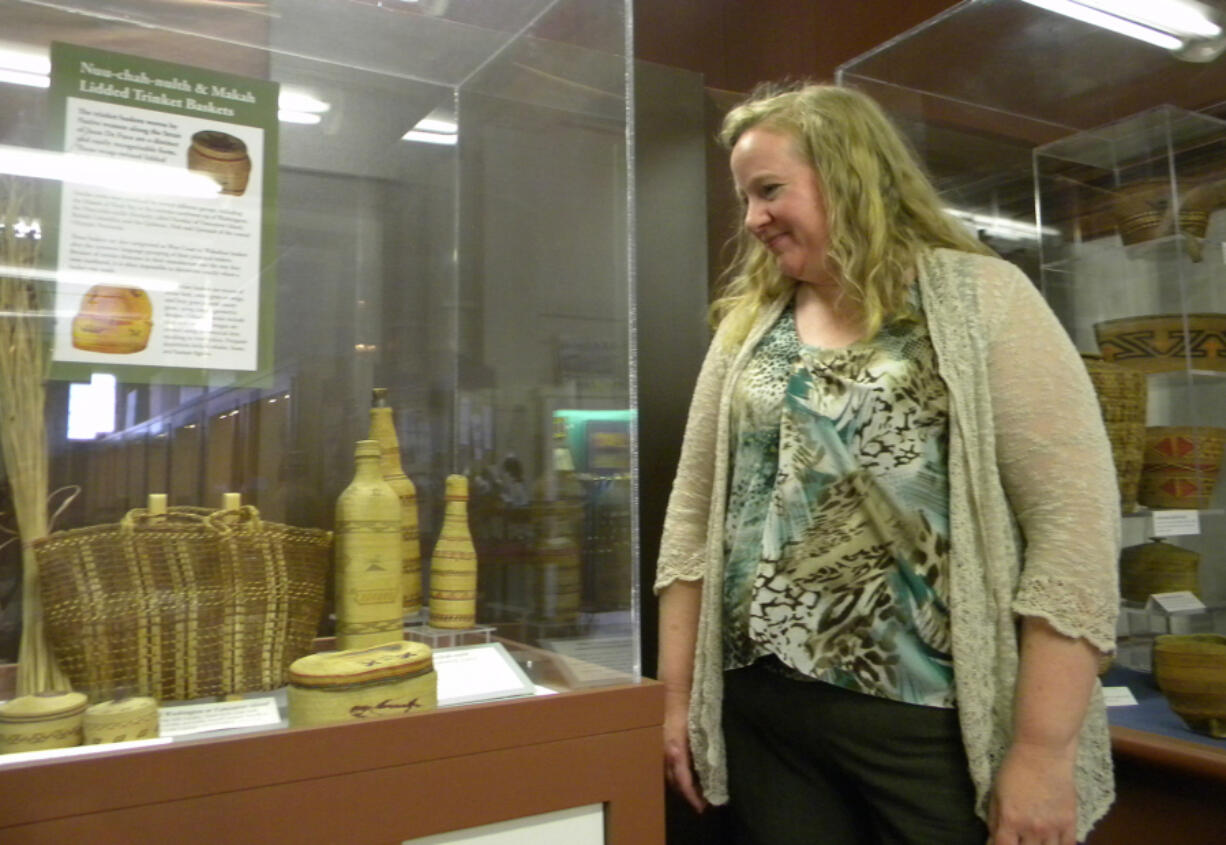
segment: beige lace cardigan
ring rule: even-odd
[[[922,258],[917,278],[934,347],[950,396],[951,623],[959,715],[980,814],[985,817],[993,777],[1010,742],[1018,659],[1017,616],[1042,616],[1064,635],[1084,638],[1104,653],[1113,651],[1118,598],[1119,501],[1111,455],[1091,383],[1067,335],[1030,281],[1012,265],[1000,259],[938,248]],[[787,303],[781,301],[766,312],[739,348],[725,349],[718,334],[703,364],[691,404],[678,472],[667,510],[655,585],[657,592],[676,580],[704,581],[689,718],[691,751],[707,800],[719,805],[729,800],[721,729],[722,677],[720,605],[723,588],[723,529],[729,469],[729,412],[731,387],[759,340]],[[1098,686],[1078,742],[1077,775],[1079,840],[1107,810],[1114,796],[1107,724]]]

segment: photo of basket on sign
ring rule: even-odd
[[[187,155],[187,166],[189,170],[207,174],[220,185],[220,194],[242,197],[247,187],[252,167],[246,144],[240,139],[227,133],[215,130],[204,130],[194,134]]]
[[[152,328],[153,309],[148,294],[140,288],[124,286],[94,285],[86,294],[72,325],[72,345],[79,350],[116,354],[130,354],[146,349]]]

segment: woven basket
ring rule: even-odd
[[[1172,190],[1170,181],[1166,179],[1152,179],[1132,183],[1121,188],[1115,195],[1112,202],[1112,214],[1124,245],[1130,245],[1171,234],[1171,222],[1169,211]]]
[[[157,704],[152,698],[137,697],[120,700],[110,700],[95,704],[85,711],[83,727],[85,745],[114,743],[155,738],[159,736],[159,718]]]
[[[1154,678],[1175,713],[1179,715],[1192,730],[1226,740],[1226,636],[1219,634],[1193,634],[1189,635],[1162,635],[1156,638],[1153,654]]]
[[[1226,429],[1211,427],[1152,427],[1147,429],[1141,483],[1138,498],[1141,503],[1154,508],[1182,508],[1201,509],[1209,507],[1219,472],[1226,438]]]
[[[281,687],[291,662],[309,652],[322,612],[331,538],[330,532],[263,522],[253,506],[221,511],[177,506],[156,517],[141,509],[130,511],[120,523],[59,532],[32,544],[39,563],[47,631],[53,650],[76,688],[96,701],[128,695],[147,696],[160,700],[182,700]]]
[[[0,706],[0,754],[37,751],[82,745],[82,723],[87,704],[86,696],[78,692],[68,691],[47,691],[12,699]]]
[[[1110,442],[1120,493],[1122,511],[1126,513],[1135,510],[1142,468],[1147,400],[1146,376],[1141,372],[1101,360],[1100,356],[1082,355],[1096,393]]]
[[[1226,371],[1226,313],[1190,313],[1137,316],[1094,323],[1096,339],[1104,359],[1146,373],[1154,373],[1190,369]]]
[[[1152,542],[1126,547],[1120,553],[1120,594],[1124,599],[1143,603],[1153,594],[1169,592],[1188,591],[1199,593],[1198,569],[1200,560],[1200,554],[1166,542],[1161,538],[1155,538]]]
[[[430,647],[420,642],[396,641],[369,648],[312,654],[297,660],[290,669],[287,695],[290,727],[302,727],[347,722],[357,722],[408,715],[436,708],[438,683]]]

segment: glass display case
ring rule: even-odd
[[[1101,394],[1122,487],[1131,486],[1137,493],[1125,499],[1125,552],[1120,569],[1126,612],[1122,615],[1120,660],[1126,665],[1149,670],[1153,635],[1160,633],[1226,632],[1226,562],[1214,553],[1223,540],[1222,500],[1217,489],[1226,395],[1221,321],[1226,304],[1220,284],[1223,263],[1219,186],[1226,164],[1226,122],[1208,115],[1164,105],[1036,147],[1034,155],[1042,290],[1081,351],[1102,356],[1098,371],[1108,379],[1135,374],[1145,412],[1125,423],[1127,397]],[[1206,605],[1173,614],[1139,614],[1154,593],[1191,592]],[[1192,511],[1186,528],[1170,527],[1171,511]],[[1145,542],[1156,535],[1167,535],[1179,545]],[[1202,558],[1176,561],[1183,546]]]
[[[1148,671],[1154,638],[1159,633],[1226,634],[1226,501],[1217,482],[1226,387],[1222,369],[1226,347],[1218,323],[1226,309],[1222,284],[1224,215],[1219,213],[1226,157],[1226,124],[1219,113],[1226,90],[1226,62],[1214,55],[1171,51],[1017,0],[969,0],[839,68],[839,80],[877,97],[907,133],[953,213],[1035,281],[1081,352],[1103,360],[1086,362],[1099,393],[1121,480],[1125,554],[1121,573],[1126,599],[1120,625],[1120,665]],[[1224,745],[1180,727],[1182,738]]]
[[[27,332],[0,364],[6,441],[0,522],[21,537],[0,552],[0,700],[58,686],[54,675],[20,676],[24,662],[55,656],[91,706],[106,698],[155,696],[163,711],[224,696],[276,702],[261,730],[285,726],[284,684],[293,658],[345,645],[346,625],[370,624],[346,603],[355,586],[334,573],[374,532],[409,532],[403,493],[389,530],[364,511],[338,520],[338,499],[355,478],[355,443],[377,437],[383,458],[376,484],[398,463],[414,490],[422,608],[410,607],[398,580],[391,635],[431,645],[441,685],[479,681],[445,665],[448,652],[492,643],[519,693],[584,689],[640,681],[637,561],[633,546],[635,410],[632,389],[630,67],[626,55],[628,5],[620,0],[351,0],[0,2],[0,278],[7,291],[0,317],[6,340]],[[476,583],[445,583],[439,549],[446,509]],[[471,622],[445,627],[431,601],[457,600],[471,598]],[[445,502],[448,476],[466,479],[466,515]],[[276,664],[261,681],[247,672],[259,660]],[[376,435],[371,412],[374,389],[385,423]],[[378,603],[381,589],[362,589],[359,605]],[[18,464],[41,454],[46,476]],[[41,652],[23,640],[40,625]]]

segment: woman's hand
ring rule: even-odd
[[[688,721],[694,665],[695,646],[703,585],[701,581],[675,581],[662,591],[660,597],[660,624],[659,679],[665,687],[665,715],[663,732],[666,781],[699,813],[707,806],[693,769],[688,734]]]
[[[1074,774],[1079,732],[1094,688],[1098,652],[1084,640],[1065,637],[1039,617],[1023,617],[1021,629],[1021,655],[1016,694],[1014,738],[996,775],[989,812],[990,845],[1076,845],[1077,803]]]
[[[1076,845],[1076,793],[1074,783],[1074,764],[1075,750],[1060,750],[1037,746],[1014,744],[1008,752],[997,774],[989,810],[990,845]]]
[[[692,766],[688,734],[688,693],[666,691],[666,708],[664,724],[664,753],[666,783],[683,797],[700,814],[707,806]]]

